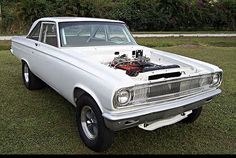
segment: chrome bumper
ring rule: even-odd
[[[215,96],[221,93],[221,89],[216,89],[209,92],[202,93],[198,95],[194,95],[194,96],[169,102],[163,103],[163,105],[153,105],[144,109],[141,109],[127,112],[115,113],[104,113],[103,115],[106,126],[110,129],[114,131],[116,131],[136,126],[143,123],[152,121],[160,119],[164,119],[173,116],[183,113],[187,111],[195,109],[200,107],[205,103],[212,99]]]

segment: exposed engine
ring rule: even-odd
[[[169,66],[158,65],[150,62],[150,58],[143,56],[143,52],[142,50],[132,51],[132,58],[129,58],[126,54],[120,55],[119,54],[119,52],[116,52],[115,55],[118,55],[118,56],[114,58],[114,59],[109,65],[109,66],[120,69],[125,70],[127,75],[132,76],[136,76],[140,73],[157,70],[175,68],[179,68],[179,66],[177,65],[167,65]]]

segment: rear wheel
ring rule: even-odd
[[[181,121],[183,123],[189,124],[192,123],[196,121],[200,115],[202,110],[202,107],[199,107],[199,108],[192,110],[192,113],[188,115],[189,116]]]
[[[25,85],[27,89],[32,90],[40,89],[44,87],[45,85],[46,84],[31,72],[27,63],[26,62],[22,62],[22,76],[24,84]]]
[[[113,131],[112,131],[105,126],[104,120],[101,112],[95,101],[88,95],[84,94],[78,99],[77,103],[76,114],[76,118],[80,136],[85,145],[89,148],[97,152],[105,151],[106,150],[110,147],[113,142],[114,135]]]

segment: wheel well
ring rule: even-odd
[[[29,66],[28,62],[26,60],[22,59],[21,60],[22,64],[26,63],[28,66]]]
[[[26,61],[28,60],[22,59],[21,60],[23,66],[23,64],[27,64],[27,65],[29,68],[30,70],[31,68],[28,62]]]
[[[97,103],[98,108],[102,111],[100,112],[103,112],[102,108],[99,103],[98,100],[97,100],[89,93],[83,89],[78,87],[77,86],[74,90],[74,99],[75,107],[77,107],[77,104],[76,103],[79,98],[83,95],[86,94],[86,95],[91,97],[94,101],[96,103]]]
[[[76,87],[74,90],[74,98],[75,104],[79,98],[84,94],[86,94],[90,96],[92,98],[93,98],[90,94],[83,90],[83,89]]]

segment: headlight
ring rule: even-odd
[[[132,92],[131,94],[130,90],[126,89],[122,89],[118,91],[117,91],[114,96],[113,103],[113,104],[115,108],[125,106],[129,104],[131,100],[132,97],[131,96]]]
[[[130,92],[127,90],[123,90],[119,92],[118,91],[117,98],[118,103],[124,105],[128,103],[130,99]]]
[[[218,85],[221,81],[221,75],[219,73],[215,73],[212,77],[212,85]]]

